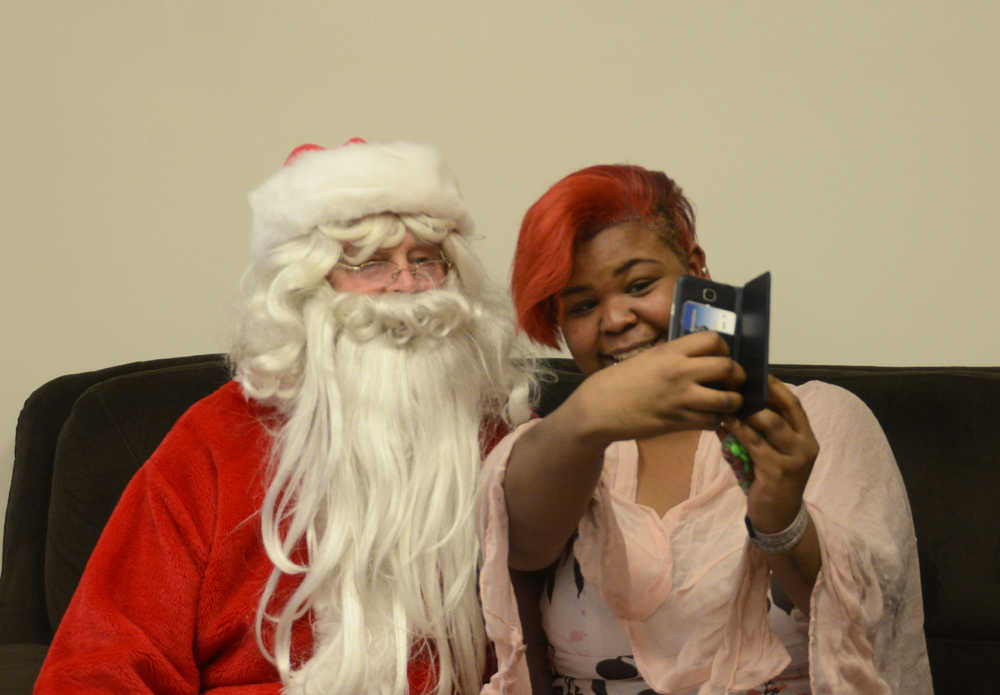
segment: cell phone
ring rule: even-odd
[[[668,336],[670,340],[703,330],[715,330],[728,344],[732,358],[742,366],[748,376],[741,391],[745,402],[737,416],[745,417],[764,408],[767,400],[767,387],[771,277],[768,271],[741,286],[734,286],[688,275],[679,277],[674,290]]]

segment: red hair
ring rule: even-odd
[[[521,226],[513,263],[512,290],[519,325],[534,341],[558,348],[558,320],[554,298],[567,284],[572,273],[573,258],[576,245],[610,226],[633,221],[648,224],[685,264],[696,243],[693,209],[677,184],[663,173],[629,165],[596,165],[570,174],[556,183],[526,212]]]

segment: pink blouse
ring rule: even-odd
[[[722,456],[715,435],[705,432],[697,448],[689,498],[660,517],[651,508],[635,503],[638,455],[635,441],[616,442],[606,449],[602,475],[580,524],[574,549],[585,583],[598,589],[606,607],[628,639],[638,673],[656,692],[714,694],[754,689],[783,671],[789,663],[789,653],[767,622],[769,574],[764,554],[749,544],[743,520],[747,503]],[[809,676],[813,693],[932,693],[926,651],[916,541],[904,485],[885,436],[869,409],[849,391],[819,381],[793,388],[807,412],[821,448],[804,497],[820,539],[823,566],[812,595],[808,646]],[[524,424],[499,444],[487,459],[477,500],[477,521],[484,554],[480,581],[487,633],[497,649],[498,670],[482,693],[531,693],[521,628],[508,570],[508,523],[503,484],[512,444],[538,420]],[[560,635],[549,619],[550,643],[570,643],[572,635]]]

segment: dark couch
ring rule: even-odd
[[[225,361],[217,354],[127,364],[91,372],[62,376],[43,385],[28,398],[18,420],[13,474],[3,542],[3,573],[0,582],[0,693],[28,693],[91,551],[125,484],[187,407],[229,379]],[[996,496],[1000,489],[1000,448],[990,434],[995,404],[1000,401],[1000,368],[890,368],[778,365],[771,367],[777,376],[794,384],[816,378],[849,388],[867,403],[882,424],[893,447],[911,499],[920,552],[928,644],[936,693],[972,695],[997,692],[994,664],[1000,659],[1000,532],[996,529]],[[581,379],[569,360],[554,361],[559,381],[546,385],[540,410],[543,414],[556,406]]]

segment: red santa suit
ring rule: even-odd
[[[130,482],[98,543],[54,639],[35,687],[35,693],[206,693],[249,694],[280,693],[281,685],[276,668],[263,656],[255,638],[254,621],[263,587],[273,567],[261,543],[259,512],[266,484],[266,462],[271,441],[263,423],[274,413],[244,398],[238,384],[231,382],[193,406],[173,428],[153,455]],[[308,659],[313,642],[308,615],[293,625],[293,660]],[[410,693],[429,692],[430,670],[426,658],[417,658],[409,664]],[[284,579],[276,596],[287,596],[295,581]]]

